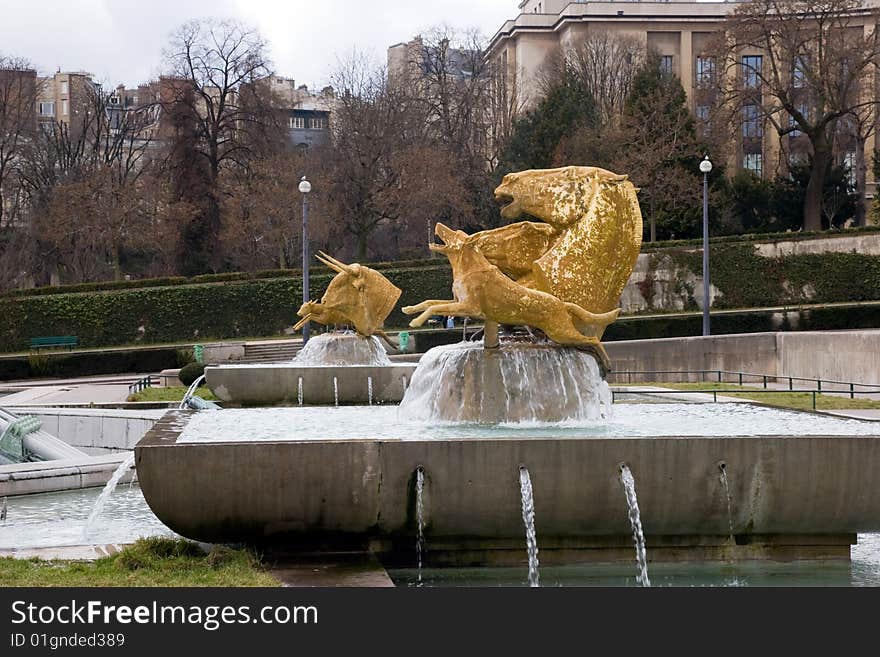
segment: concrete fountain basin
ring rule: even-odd
[[[183,442],[178,439],[193,414],[189,411],[170,411],[135,447],[139,482],[151,510],[170,528],[191,539],[215,542],[281,543],[292,546],[356,545],[369,547],[390,562],[410,563],[414,560],[416,527],[415,472],[422,467],[424,474],[423,510],[428,564],[465,565],[520,563],[524,560],[519,471],[525,465],[531,474],[542,563],[632,560],[632,540],[620,475],[620,464],[627,464],[635,477],[642,520],[652,560],[752,558],[802,559],[847,558],[856,533],[880,530],[880,435],[673,436],[442,438],[359,438],[201,442]],[[728,486],[720,476],[723,464]]]

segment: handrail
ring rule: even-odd
[[[678,389],[660,390],[618,391],[612,389],[612,403],[618,394],[659,395],[668,394],[672,395],[691,394],[711,394],[713,398],[713,403],[718,403],[718,394],[734,394],[748,395],[798,393],[806,393],[812,395],[812,406],[813,410],[817,410],[817,394],[823,394],[821,389],[792,390],[778,389],[774,390],[770,389],[753,390],[733,389],[728,390],[724,389],[704,390],[682,390]],[[880,390],[866,391],[859,393],[864,395],[880,394]]]
[[[135,394],[153,386],[153,375],[148,375],[140,379],[134,383],[130,384],[128,388],[129,392],[129,395]]]
[[[788,380],[788,392],[797,392],[794,388],[794,381],[816,382],[817,392],[822,393],[822,384],[845,386],[849,388],[850,398],[854,398],[856,393],[863,394],[871,394],[870,390],[856,390],[856,388],[872,388],[880,390],[880,384],[873,384],[808,377],[752,373],[746,372],[716,369],[712,370],[653,370],[639,371],[633,370],[613,371],[609,374],[614,377],[616,382],[622,383],[617,377],[625,375],[629,378],[628,383],[633,383],[632,375],[668,375],[672,374],[681,375],[699,374],[704,376],[710,374],[717,378],[718,383],[723,383],[724,374],[738,377],[738,385],[743,385],[745,378],[760,379],[764,388],[768,389],[769,381]],[[836,392],[845,393],[847,390],[826,390],[826,392]]]

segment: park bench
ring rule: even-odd
[[[77,336],[45,336],[41,337],[31,338],[29,347],[33,350],[39,350],[43,348],[64,347],[71,349],[77,346],[78,342]]]

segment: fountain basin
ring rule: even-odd
[[[414,561],[416,527],[415,480],[417,467],[423,467],[426,564],[439,565],[521,563],[524,559],[519,466],[527,465],[533,486],[537,531],[542,563],[632,560],[632,539],[618,466],[628,464],[635,478],[650,559],[797,558],[847,558],[856,533],[880,530],[880,435],[668,436],[466,437],[351,438],[201,442],[179,440],[193,412],[171,410],[136,446],[137,472],[144,495],[155,515],[175,532],[192,539],[216,542],[282,542],[287,545],[369,545],[387,561]],[[724,461],[730,490],[730,518],[719,466]]]
[[[297,405],[302,389],[302,403],[306,405],[361,404],[378,403],[400,403],[417,364],[399,363],[389,366],[301,366],[294,363],[281,364],[212,366],[205,369],[206,383],[216,397],[227,405],[254,406]]]

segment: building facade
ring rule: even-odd
[[[523,0],[519,4],[520,16],[505,22],[491,40],[487,54],[505,78],[504,88],[515,97],[511,100],[520,109],[529,109],[540,97],[540,76],[548,57],[553,53],[575,47],[592,32],[602,31],[636,40],[659,57],[661,67],[679,78],[686,93],[689,108],[698,122],[708,120],[710,109],[706,81],[715,75],[715,59],[707,54],[723,27],[726,16],[738,6],[739,2],[656,2],[622,1],[610,2],[555,0]],[[742,111],[742,125],[735,130],[736,142],[728,151],[726,164],[729,171],[746,169],[761,177],[771,177],[797,158],[803,158],[809,150],[807,139],[796,131],[782,137],[763,123],[755,107],[751,113],[747,105]],[[855,171],[857,161],[867,170],[866,199],[873,198],[876,186],[870,165],[876,147],[873,133],[858,151],[854,141],[845,137],[839,140],[836,160]],[[877,0],[867,0],[867,10],[854,16],[850,22],[852,28],[868,34],[876,27],[880,6]],[[739,54],[743,71],[761,69],[763,56],[760,50],[744,50]],[[750,84],[746,74],[743,84]],[[797,93],[795,76],[793,93]]]

